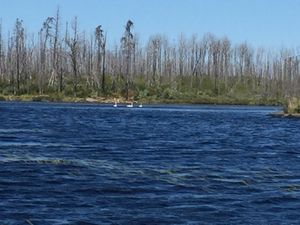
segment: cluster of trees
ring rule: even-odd
[[[194,96],[206,95],[211,96],[217,96],[252,95],[271,98],[281,98],[287,96],[300,96],[299,59],[295,53],[295,49],[282,49],[275,52],[261,48],[254,48],[246,43],[233,45],[228,38],[218,38],[211,34],[206,34],[200,38],[195,35],[189,38],[182,35],[175,41],[169,41],[164,35],[157,35],[151,36],[146,44],[141,45],[137,35],[133,35],[133,22],[129,20],[125,25],[124,34],[120,39],[120,43],[109,49],[106,44],[107,36],[100,24],[89,36],[78,28],[77,17],[70,24],[66,23],[63,31],[59,10],[57,10],[56,16],[47,18],[43,23],[37,36],[26,33],[22,20],[17,19],[12,33],[5,39],[0,25],[0,92],[4,95],[45,94],[60,93],[64,95],[81,97],[92,96],[118,96],[142,98],[153,96],[164,98],[174,98],[185,95]]]

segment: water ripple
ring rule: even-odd
[[[297,224],[299,219],[300,197],[300,156],[298,150],[300,146],[298,129],[300,125],[300,121],[269,117],[268,113],[279,109],[270,107],[210,106],[145,106],[141,109],[121,107],[116,109],[108,105],[20,103],[0,103],[0,219],[5,224],[200,224]]]

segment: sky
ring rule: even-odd
[[[0,0],[1,5],[0,10],[0,15],[4,32],[12,31],[16,18],[22,19],[28,32],[37,33],[41,27],[41,25],[48,16],[54,16],[59,5],[63,23],[70,21],[77,15],[80,29],[89,33],[93,32],[96,26],[101,24],[106,33],[110,43],[119,43],[121,37],[124,31],[124,27],[128,19],[134,21],[134,32],[138,35],[140,40],[146,42],[151,35],[161,34],[165,35],[172,41],[177,39],[181,33],[187,38],[194,34],[200,37],[207,33],[211,33],[221,38],[225,36],[229,38],[232,42],[237,44],[245,41],[251,45],[257,47],[277,48],[286,47],[290,47],[299,48],[300,44],[300,0]]]

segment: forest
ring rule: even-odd
[[[23,20],[17,19],[11,32],[6,36],[0,26],[0,99],[23,99],[59,101],[76,99],[95,98],[107,99],[120,98],[144,102],[211,103],[234,104],[264,104],[273,105],[280,104],[288,97],[300,97],[299,57],[295,48],[283,48],[275,51],[270,49],[260,48],[255,48],[246,42],[234,45],[227,37],[220,38],[208,33],[200,37],[196,35],[185,37],[182,33],[175,41],[171,41],[166,36],[159,34],[151,36],[145,44],[141,44],[138,36],[134,32],[134,21],[124,21],[123,34],[119,42],[112,47],[108,47],[107,41],[109,36],[103,27],[99,24],[92,32],[88,33],[80,29],[77,16],[70,22],[63,22],[58,9],[54,16],[45,19],[38,33],[34,34],[27,33]]]

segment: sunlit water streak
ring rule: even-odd
[[[29,221],[34,224],[210,224],[296,224],[299,220],[300,196],[300,136],[299,132],[300,120],[272,117],[268,114],[280,109],[272,107],[208,106],[145,105],[141,108],[127,108],[121,105],[115,108],[110,105],[74,104],[5,103],[0,103],[0,221],[6,224],[25,224]]]

